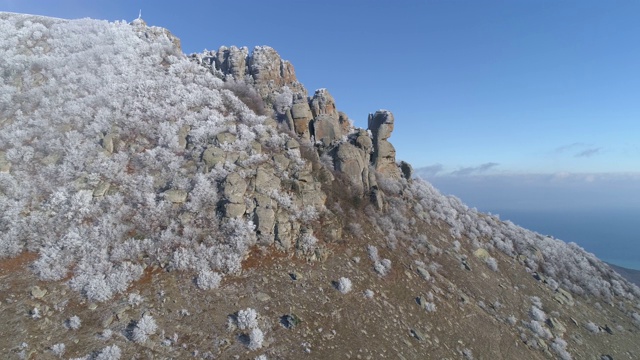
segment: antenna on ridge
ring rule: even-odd
[[[138,19],[141,19],[141,10],[140,8],[139,13]]]

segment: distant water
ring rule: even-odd
[[[499,214],[501,220],[509,220],[518,225],[545,235],[550,235],[566,242],[575,242],[589,252],[593,253],[602,260],[627,268],[640,270],[640,209],[628,210],[604,210],[538,211],[493,209],[488,211],[494,214]]]

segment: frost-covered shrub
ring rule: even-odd
[[[531,318],[531,319],[542,322],[546,321],[547,317],[546,313],[542,310],[536,306],[535,305],[530,308],[529,314]]]
[[[436,305],[432,302],[426,302],[424,305],[424,309],[429,312],[435,312],[436,310]]]
[[[492,257],[487,257],[485,260],[485,262],[489,268],[490,269],[496,272],[499,270],[498,267],[498,265],[496,259]]]
[[[377,262],[379,259],[378,251],[377,247],[376,247],[372,245],[368,245],[367,247],[367,251],[370,259],[374,262]]]
[[[358,237],[360,238],[364,236],[364,232],[362,228],[361,224],[357,223],[349,223],[349,226],[348,224],[347,229],[353,236]]]
[[[543,306],[541,300],[538,296],[531,296],[530,299],[533,305],[534,306],[538,308],[543,308]]]
[[[262,347],[264,339],[264,333],[260,329],[256,327],[257,328],[252,328],[250,332],[249,333],[249,341],[248,348],[251,350],[256,350]]]
[[[131,306],[139,306],[143,301],[143,297],[138,293],[130,293],[128,297],[128,304]]]
[[[459,252],[461,248],[461,245],[459,241],[458,240],[454,240],[453,243],[453,247],[456,252]]]
[[[559,359],[564,360],[572,360],[571,356],[566,349],[567,347],[567,342],[562,339],[563,338],[557,337],[556,337],[551,345],[551,349],[558,355]]]
[[[121,352],[120,348],[116,345],[112,345],[104,348],[96,355],[95,360],[119,360],[121,357]]]
[[[69,329],[75,330],[79,329],[81,325],[81,321],[79,317],[77,316],[73,316],[65,321],[66,325]]]
[[[197,280],[197,285],[199,288],[204,290],[215,289],[219,287],[222,277],[219,273],[208,270],[201,270],[198,275]]]
[[[99,339],[103,340],[104,341],[108,340],[112,337],[113,333],[112,330],[108,329],[104,329],[101,334],[98,335]]]
[[[54,356],[61,357],[64,355],[66,348],[64,343],[59,343],[52,346],[51,347],[51,352],[52,352]]]
[[[351,280],[345,277],[341,277],[337,282],[336,288],[339,291],[343,294],[345,294],[351,291],[352,289],[352,284]]]
[[[311,232],[303,232],[299,238],[297,244],[297,249],[304,253],[311,253],[315,250],[317,246],[318,240]]]
[[[246,106],[257,114],[261,115],[265,115],[266,111],[264,102],[262,98],[258,93],[255,88],[246,83],[242,81],[227,80],[224,84],[224,88],[231,90]]]
[[[366,290],[365,290],[363,294],[365,298],[372,299],[374,296],[374,292],[372,290],[368,289]]]
[[[600,333],[600,327],[594,323],[590,321],[585,324],[586,329],[593,333]]]
[[[527,326],[532,332],[534,334],[540,338],[545,339],[550,339],[552,336],[551,332],[546,328],[543,325],[543,324],[536,320],[532,320],[529,322],[524,324],[528,325]]]
[[[255,328],[258,326],[257,317],[258,315],[255,309],[249,308],[238,311],[236,319],[237,319],[237,324],[238,328],[242,330]]]
[[[391,269],[391,261],[388,259],[383,259],[380,261],[376,261],[374,265],[374,269],[380,276],[384,276],[388,274],[388,273]]]
[[[131,338],[134,342],[141,343],[146,341],[150,335],[154,334],[157,330],[157,325],[155,321],[151,315],[144,314],[141,318],[136,324],[131,333]]]
[[[471,240],[475,247],[496,248],[510,256],[520,255],[524,257],[524,264],[530,272],[539,271],[547,277],[549,286],[556,289],[560,286],[578,295],[589,294],[610,302],[615,295],[631,299],[638,296],[638,290],[592,254],[588,253],[574,243],[566,243],[519,227],[508,221],[502,221],[496,216],[483,214],[466,206],[457,198],[440,194],[434,187],[418,178],[407,185],[418,204],[414,206],[416,213],[421,219],[429,222],[440,221],[450,226],[450,233],[455,238],[465,235]]]

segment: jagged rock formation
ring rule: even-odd
[[[324,154],[332,157],[333,169],[347,176],[355,187],[369,193],[374,202],[381,206],[383,201],[380,195],[375,193],[375,177],[371,175],[370,167],[381,174],[395,179],[404,174],[408,180],[412,171],[401,171],[395,159],[395,150],[388,140],[393,130],[394,119],[392,113],[385,110],[381,110],[369,116],[369,131],[355,128],[346,114],[338,110],[334,99],[327,89],[317,89],[311,98],[307,96],[308,92],[298,81],[293,68],[290,63],[281,59],[275,50],[264,46],[256,47],[251,54],[246,47],[241,48],[233,47],[221,47],[218,51],[191,55],[192,59],[208,68],[211,72],[228,81],[244,81],[256,88],[264,101],[273,106],[276,113],[280,115],[281,121],[303,141],[310,141],[315,144],[320,157]],[[409,169],[406,164],[403,169]],[[276,103],[277,98],[281,103]]]

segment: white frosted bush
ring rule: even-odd
[[[380,276],[384,276],[387,275],[391,268],[391,261],[388,259],[384,259],[380,261],[376,261],[374,264],[374,269]]]
[[[73,330],[75,330],[79,329],[81,325],[81,321],[79,317],[77,316],[73,316],[67,320],[66,323],[67,327]]]
[[[66,348],[64,343],[60,343],[56,344],[51,347],[51,351],[54,355],[58,357],[62,357],[64,355]]]
[[[264,334],[258,327],[251,329],[250,333],[249,334],[249,341],[248,348],[251,350],[256,350],[262,347],[264,339]]]
[[[490,269],[496,272],[499,270],[498,267],[498,265],[496,259],[492,257],[487,257],[489,258],[486,258],[485,262]]]
[[[341,292],[342,294],[346,294],[352,290],[352,284],[351,280],[345,277],[342,277],[338,280],[337,285],[337,290]]]
[[[258,326],[257,317],[258,315],[255,309],[247,308],[248,309],[238,311],[237,316],[237,324],[238,328],[242,330],[255,328]]]
[[[593,333],[599,333],[600,331],[600,330],[599,326],[594,323],[590,321],[588,322],[587,322],[585,326],[587,329],[588,330]]]
[[[546,313],[542,310],[540,309],[536,306],[532,306],[530,309],[529,314],[532,319],[538,321],[542,322],[546,321],[547,317]]]
[[[436,305],[432,302],[426,302],[424,306],[425,310],[429,312],[435,312],[436,310]]]
[[[197,285],[199,288],[204,290],[215,289],[219,287],[222,277],[219,273],[208,270],[201,270],[198,275],[197,280]]]
[[[121,357],[121,349],[116,345],[112,345],[104,348],[99,352],[95,358],[95,360],[119,360]]]
[[[373,262],[377,262],[379,259],[378,251],[377,247],[370,245],[368,245],[367,248],[368,253],[369,257]]]
[[[564,360],[572,360],[571,356],[566,349],[567,347],[567,342],[561,338],[557,337],[556,337],[551,345],[552,350],[558,355],[559,359]]]
[[[143,299],[141,295],[137,293],[130,293],[128,297],[128,304],[132,306],[136,306],[140,305],[143,301]]]
[[[310,253],[315,250],[317,246],[318,240],[311,232],[304,232],[300,237],[297,243],[297,248],[304,253]]]
[[[154,334],[157,330],[157,325],[155,321],[151,315],[144,314],[136,324],[132,331],[132,339],[134,342],[141,343],[146,341],[150,335]]]
[[[552,336],[551,332],[546,328],[538,321],[534,320],[529,321],[531,322],[526,323],[529,328],[534,334],[540,338],[545,339],[550,339]]]

